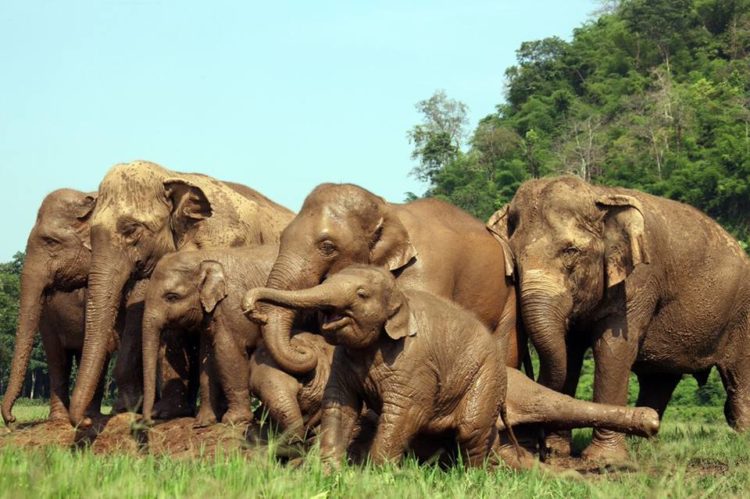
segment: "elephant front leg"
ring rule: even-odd
[[[163,345],[159,353],[159,361],[161,384],[161,397],[154,407],[154,416],[158,419],[168,419],[193,416],[195,409],[195,401],[191,393],[191,385],[194,373],[199,372],[202,366],[194,367],[199,362],[199,343],[192,334],[184,331],[172,330],[166,332]]]
[[[680,374],[660,373],[643,373],[638,374],[639,388],[639,395],[636,404],[639,407],[649,407],[655,410],[661,418],[672,396],[673,391],[679,383],[682,377]]]
[[[594,402],[623,406],[627,405],[629,374],[637,355],[638,340],[641,329],[631,322],[618,318],[613,318],[608,321],[601,333],[595,339],[593,347],[595,366],[594,391]],[[606,429],[595,428],[592,441],[582,454],[584,458],[597,461],[614,462],[627,460],[628,454],[624,434]]]
[[[567,363],[568,368],[562,393],[571,397],[575,398],[576,391],[579,381],[584,355],[587,348],[586,344],[582,342],[568,342]],[[547,434],[544,443],[546,449],[554,455],[566,457],[571,455],[572,449],[572,432],[569,430],[555,430]]]
[[[222,423],[231,424],[242,424],[251,422],[253,417],[250,407],[248,360],[245,348],[241,348],[234,340],[231,332],[220,319],[212,326],[214,342],[214,370],[228,402],[228,409],[222,418]]]
[[[195,420],[194,427],[198,428],[210,426],[216,423],[221,412],[221,402],[222,396],[220,386],[216,379],[214,364],[213,353],[211,352],[210,339],[201,334],[199,356],[199,381],[200,403],[199,409]]]
[[[323,403],[321,426],[321,436],[320,443],[321,455],[326,467],[338,467],[344,459],[363,405],[361,399],[354,389],[346,385],[344,380],[331,379],[326,387]]]
[[[387,462],[398,462],[401,458],[411,441],[420,429],[422,421],[411,401],[404,397],[398,395],[390,400],[385,399],[383,405],[375,437],[370,452],[372,462],[376,464],[383,464]]]

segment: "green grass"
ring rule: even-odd
[[[34,449],[0,448],[0,497],[52,497],[75,496],[98,497],[408,497],[711,497],[743,497],[750,491],[750,437],[734,434],[724,423],[720,408],[703,407],[692,413],[675,410],[667,418],[659,437],[651,440],[631,439],[629,443],[637,467],[629,471],[605,471],[580,477],[559,476],[539,471],[517,472],[505,469],[496,470],[452,468],[446,469],[418,464],[409,458],[401,466],[372,467],[348,467],[330,476],[324,473],[314,448],[301,465],[280,464],[270,451],[257,454],[251,459],[235,454],[195,460],[117,455],[102,455],[51,447]],[[24,422],[46,416],[46,407],[18,405],[16,415]],[[575,433],[575,443],[580,448],[590,439],[590,430]]]

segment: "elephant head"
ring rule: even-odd
[[[330,344],[345,346],[350,349],[364,349],[376,343],[383,333],[395,341],[413,333],[409,329],[414,327],[407,298],[396,285],[395,278],[388,270],[372,266],[352,265],[329,277],[321,284],[308,289],[289,291],[266,288],[254,288],[247,293],[243,302],[243,308],[251,314],[258,310],[257,302],[265,302],[293,309],[316,309],[320,311],[320,332]]]
[[[83,421],[85,408],[89,405],[103,367],[107,347],[128,283],[149,276],[161,257],[187,244],[201,223],[213,215],[212,206],[202,188],[182,178],[170,178],[171,172],[149,162],[135,162],[114,166],[104,178],[99,189],[99,199],[90,220],[92,256],[88,285],[89,294],[86,307],[86,331],[81,363],[70,407],[71,422],[76,426]]]
[[[416,253],[410,241],[409,234],[392,207],[381,198],[357,186],[349,184],[321,184],[308,195],[301,210],[283,232],[278,256],[267,282],[269,288],[281,290],[299,290],[317,285],[326,277],[354,263],[377,265],[391,271],[397,271],[407,265],[414,257]],[[274,359],[284,371],[294,374],[303,374],[315,368],[317,360],[313,352],[294,342],[290,335],[296,312],[287,308],[262,305],[262,314],[268,318],[263,331],[264,342]]]
[[[575,176],[528,181],[521,186],[511,202],[493,215],[487,225],[492,233],[509,244],[514,257],[520,291],[523,320],[541,360],[540,383],[560,391],[565,381],[567,370],[567,356],[565,340],[571,326],[593,312],[611,289],[619,285],[640,264],[649,263],[644,237],[644,214],[640,201],[625,191],[593,186]]]
[[[89,219],[96,204],[97,193],[86,193],[62,188],[47,195],[39,209],[36,222],[28,238],[21,280],[21,292],[15,348],[8,387],[2,404],[2,416],[6,423],[13,422],[12,407],[21,391],[46,294],[56,291],[69,291],[86,285],[91,260]]]
[[[175,253],[166,256],[160,260],[153,273],[146,293],[143,323],[143,354],[144,394],[143,413],[146,420],[151,418],[155,400],[157,361],[162,333],[165,329],[172,328],[185,332],[195,331],[201,324],[206,316],[212,313],[216,307],[227,295],[226,279],[223,266],[219,262],[211,260],[195,261],[191,258],[185,258],[185,254]]]

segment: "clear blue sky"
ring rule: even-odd
[[[94,191],[111,164],[144,158],[178,171],[198,171],[223,179],[245,183],[296,211],[311,188],[324,181],[355,182],[393,201],[402,201],[406,191],[422,192],[426,187],[407,175],[413,165],[405,132],[420,120],[413,104],[440,89],[470,106],[471,127],[503,100],[503,71],[514,62],[520,42],[556,35],[569,39],[574,28],[585,22],[596,6],[595,0],[393,1],[234,1],[103,0],[92,2],[37,0],[2,0],[0,8],[0,194],[4,204],[0,240],[0,262],[23,248],[43,195],[61,186]]]

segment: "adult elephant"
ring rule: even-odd
[[[750,427],[750,261],[737,242],[712,219],[688,205],[633,190],[590,185],[577,177],[561,177],[524,182],[510,204],[491,217],[489,228],[512,247],[519,279],[521,308],[526,329],[541,358],[540,382],[553,389],[573,394],[578,381],[583,353],[591,344],[595,362],[594,401],[620,405],[627,403],[628,376],[631,369],[638,375],[641,389],[637,405],[650,406],[662,414],[683,372],[703,375],[717,365],[728,394],[725,411],[728,422],[739,431]],[[618,460],[627,456],[623,434],[598,429],[583,456]]]
[[[374,264],[388,269],[394,273],[403,288],[424,290],[455,301],[472,312],[503,341],[507,341],[508,365],[518,367],[520,356],[519,351],[525,342],[517,340],[515,292],[507,276],[512,270],[508,247],[497,243],[486,230],[484,224],[456,207],[435,199],[422,199],[404,205],[387,203],[381,198],[358,186],[350,184],[321,184],[308,195],[299,213],[282,233],[279,254],[266,284],[269,288],[281,290],[299,290],[317,285],[326,277],[354,263]],[[303,374],[316,368],[317,356],[289,336],[296,311],[271,304],[262,304],[260,313],[268,319],[263,331],[265,345],[274,359],[283,370],[293,374]]]
[[[86,332],[82,359],[70,409],[70,420],[75,426],[84,422],[84,411],[91,399],[106,356],[107,341],[124,294],[135,280],[149,277],[159,259],[165,254],[185,249],[198,249],[212,247],[238,247],[278,241],[280,232],[292,217],[293,213],[249,188],[235,184],[225,183],[204,175],[173,172],[149,161],[115,165],[106,175],[99,186],[99,199],[90,220],[92,256],[88,285],[89,293],[86,308]],[[141,366],[124,354],[118,357],[118,370],[142,371]],[[140,345],[123,349],[140,359]],[[131,342],[135,342],[140,335],[131,333]]]
[[[35,224],[28,237],[21,279],[21,292],[15,345],[8,386],[2,402],[2,417],[7,424],[15,421],[12,411],[15,402],[21,392],[37,330],[41,333],[50,373],[50,420],[68,420],[68,382],[72,365],[72,357],[80,355],[83,339],[83,319],[84,297],[91,257],[89,219],[96,203],[97,193],[85,193],[70,189],[59,189],[47,195],[40,206]]]

